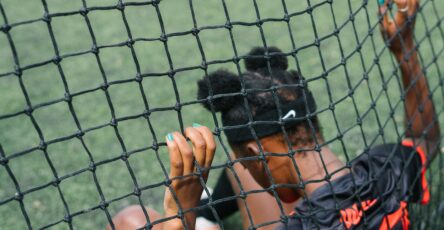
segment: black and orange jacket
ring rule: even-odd
[[[410,223],[408,209],[410,203],[428,204],[430,195],[425,174],[426,155],[419,147],[415,149],[412,142],[405,141],[401,144],[388,144],[377,146],[362,154],[351,162],[351,173],[341,177],[319,188],[295,208],[294,214],[279,229],[377,229],[381,230],[390,229],[409,229]]]

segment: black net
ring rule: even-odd
[[[205,112],[196,96],[196,81],[222,67],[240,74],[244,71],[242,63],[252,46],[279,47],[288,58],[290,69],[295,69],[306,78],[301,84],[309,86],[318,104],[316,113],[323,128],[325,143],[316,145],[317,149],[327,144],[350,169],[350,160],[379,144],[398,142],[406,137],[403,123],[405,97],[399,65],[391,54],[379,31],[381,18],[377,13],[377,1],[350,1],[315,0],[299,1],[236,0],[186,1],[160,0],[147,1],[51,0],[32,1],[0,0],[0,225],[2,229],[99,229],[112,223],[112,218],[119,210],[134,203],[142,207],[149,228],[167,219],[149,220],[145,207],[161,210],[164,191],[169,185],[169,162],[164,135],[175,130],[181,131],[195,121],[213,129],[218,146],[208,185],[213,186],[219,173],[226,168],[239,183],[233,166],[244,160],[264,161],[268,153],[262,153],[254,159],[234,159],[222,131],[231,128],[223,126],[218,114]],[[444,124],[444,79],[443,75],[444,55],[444,2],[437,0],[422,0],[416,18],[415,43],[439,121]],[[262,190],[242,191],[238,195],[212,201],[204,207],[190,210],[210,208],[213,213],[216,204],[236,199],[245,206],[250,227],[256,228],[287,221],[290,215],[285,213],[276,191],[276,184]],[[444,175],[442,153],[441,149],[427,172],[432,201],[427,206],[413,205],[409,208],[413,229],[436,229],[443,226],[444,205],[441,191]],[[246,197],[268,191],[274,194],[281,214],[279,219],[263,223],[254,222]],[[216,217],[222,229],[242,228],[240,219],[223,220]],[[302,189],[311,181],[306,181],[296,186]],[[254,121],[247,123],[254,135]],[[207,100],[231,95],[212,95]],[[274,97],[277,88],[268,89]],[[285,156],[294,156],[294,151]]]

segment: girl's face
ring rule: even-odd
[[[265,157],[264,160],[257,159],[253,160],[244,160],[240,162],[247,168],[255,180],[264,188],[270,188],[270,186],[275,185],[276,186],[275,190],[282,201],[289,203],[298,199],[299,195],[295,187],[299,182],[297,174],[294,166],[295,162],[293,157],[288,154],[289,150],[287,144],[278,137],[274,136],[261,138],[261,147]],[[248,153],[235,153],[236,157],[239,158],[244,157],[261,156],[261,152],[255,140],[245,144],[248,151]],[[273,195],[273,190],[268,191]],[[281,187],[287,185],[287,188]]]

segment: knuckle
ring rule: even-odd
[[[187,135],[191,133],[192,131],[193,133],[193,128],[191,127],[187,127],[185,130],[185,134],[187,134]]]
[[[208,144],[207,145],[207,150],[214,152],[216,150],[216,146],[213,142]]]
[[[204,149],[206,148],[206,144],[204,140],[196,140],[194,144],[195,148],[200,149]]]
[[[183,168],[183,162],[181,161],[174,160],[176,161],[171,161],[171,166],[174,168],[179,169]]]
[[[187,158],[191,158],[193,155],[193,151],[189,149],[186,149],[182,151],[182,155]]]
[[[207,127],[206,126],[202,126],[203,131],[207,134],[212,134],[211,130]]]

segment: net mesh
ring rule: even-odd
[[[289,59],[290,67],[297,70],[304,76],[318,103],[317,114],[323,126],[326,142],[350,168],[350,161],[357,155],[378,144],[396,142],[406,137],[403,125],[403,89],[398,65],[380,36],[376,1],[334,1],[330,0],[278,1],[253,0],[249,1],[220,0],[206,1],[146,1],[56,1],[52,0],[30,1],[0,0],[0,7],[0,143],[0,225],[12,229],[72,229],[103,228],[120,209],[130,204],[161,208],[164,188],[169,186],[168,170],[169,163],[163,136],[174,130],[183,131],[193,120],[212,128],[219,145],[208,184],[214,184],[214,175],[227,168],[239,182],[233,166],[245,159],[234,159],[222,134],[224,129],[217,114],[204,112],[195,96],[197,79],[221,67],[236,71],[240,76],[243,71],[242,62],[251,46],[278,46]],[[426,75],[438,118],[443,123],[444,93],[442,69],[444,57],[443,1],[422,0],[418,11],[415,39],[423,71]],[[432,195],[430,206],[412,206],[413,229],[436,229],[441,225],[444,206],[441,189],[443,182],[443,161],[441,151],[427,172]],[[267,191],[273,192],[282,214],[280,219],[265,223],[254,223],[249,214],[250,226],[256,228],[288,220],[287,216],[273,185],[261,191],[242,191],[238,196],[212,201],[207,205],[214,211],[214,204],[234,199],[242,200],[248,214],[250,210],[245,200],[248,195]],[[144,208],[148,228],[166,219],[150,221]],[[266,152],[255,159],[263,161]],[[217,218],[221,228],[225,222]]]

